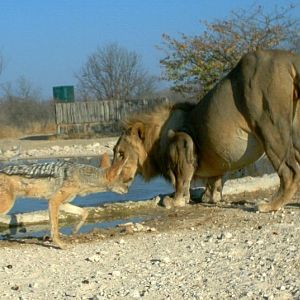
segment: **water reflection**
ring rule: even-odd
[[[49,235],[50,233],[49,229],[49,225],[45,224],[39,225],[34,225],[23,227],[20,229],[16,227],[11,228],[4,230],[0,236],[0,240],[16,239],[29,238],[27,237],[41,238]],[[136,223],[144,221],[146,217],[136,217],[120,220],[116,220],[100,222],[91,223],[87,223],[83,225],[80,229],[79,233],[87,233],[96,228],[100,228],[103,229],[115,227],[120,224],[123,224],[129,222]],[[67,235],[71,235],[73,227],[71,226],[62,226],[59,230],[62,234]]]

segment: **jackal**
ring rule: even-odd
[[[59,239],[58,218],[59,209],[68,213],[77,214],[81,216],[79,223],[74,228],[73,233],[77,232],[83,224],[88,216],[88,212],[82,208],[69,203],[78,195],[82,196],[93,193],[112,190],[118,193],[125,192],[122,186],[118,185],[117,178],[119,174],[117,170],[123,168],[110,167],[108,155],[104,154],[99,168],[87,165],[68,162],[64,161],[45,163],[38,163],[23,165],[6,166],[0,170],[0,215],[8,213],[14,204],[16,197],[24,197],[43,198],[48,200],[48,206],[50,222],[50,228],[52,241],[60,248],[64,248],[64,243]]]

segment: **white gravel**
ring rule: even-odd
[[[74,245],[67,250],[63,251],[31,244],[15,244],[0,248],[0,299],[158,299],[300,299],[300,222],[300,207],[289,207],[283,211],[275,214],[259,214],[238,209],[222,208],[207,208],[200,206],[195,208],[207,210],[213,217],[204,224],[199,225],[196,220],[182,220],[179,227],[175,221],[174,227],[166,231],[142,232],[110,238],[106,240]]]

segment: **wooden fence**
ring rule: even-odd
[[[55,106],[57,134],[76,132],[87,132],[92,131],[98,133],[116,132],[119,128],[119,121],[131,114],[131,113],[141,111],[146,111],[157,105],[170,102],[167,98],[158,98],[158,99],[124,100],[83,102],[63,103],[57,103]]]

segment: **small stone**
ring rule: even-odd
[[[21,288],[17,285],[13,285],[11,288],[12,290],[17,291]]]
[[[131,226],[122,227],[121,232],[123,232],[127,234],[133,234],[135,230],[134,229],[133,225],[129,225]]]
[[[38,283],[34,282],[36,283],[30,283],[29,286],[31,288],[37,288],[38,287]]]
[[[142,224],[138,223],[135,224],[135,229],[137,230],[134,230],[139,232],[144,230],[144,226]]]
[[[70,297],[76,298],[74,297],[76,297],[76,293],[72,291],[67,291],[66,293],[65,291],[65,296]]]
[[[96,255],[92,255],[91,257],[86,258],[87,261],[94,262],[99,262],[101,259],[100,255],[94,254]]]
[[[115,270],[111,272],[111,275],[115,277],[119,277],[121,274],[121,272],[117,270]]]
[[[64,146],[64,151],[69,152],[71,149],[72,148],[68,146]]]
[[[52,150],[56,152],[59,151],[61,151],[61,148],[60,147],[55,145],[56,146],[52,146],[51,149]]]
[[[14,151],[7,150],[6,152],[5,150],[4,156],[8,158],[16,154],[15,153]]]
[[[124,227],[133,226],[133,223],[131,222],[126,222],[128,223],[118,224],[117,227]]]
[[[230,239],[234,236],[229,232],[227,232],[224,234],[225,238]]]
[[[140,292],[137,290],[135,290],[131,292],[130,295],[133,299],[136,299],[141,297]]]

